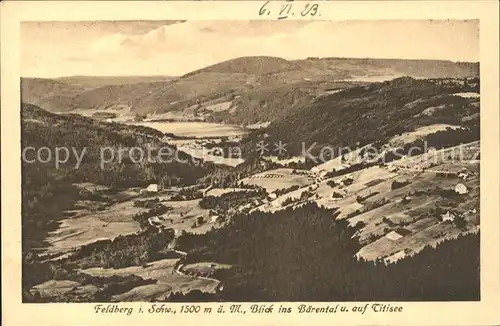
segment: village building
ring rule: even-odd
[[[319,175],[322,180],[326,177],[329,172],[327,171],[321,171],[319,174]]]
[[[400,202],[404,204],[409,203],[411,199],[412,198],[408,195],[405,195],[401,200]]]
[[[455,219],[455,215],[454,214],[449,212],[448,210],[447,213],[441,215],[443,222],[452,221],[456,220]]]
[[[158,184],[151,184],[145,189],[149,192],[158,192],[159,190]]]
[[[270,163],[266,161],[261,161],[260,164],[262,168],[266,170],[270,168]]]
[[[269,197],[271,200],[275,200],[277,198],[277,194],[273,192],[274,193],[271,193],[270,192]]]
[[[400,229],[393,231],[392,231],[387,234],[386,235],[387,238],[394,241],[398,240],[412,232],[403,228],[400,228]]]
[[[332,198],[334,199],[345,198],[347,194],[348,193],[344,190],[346,189],[342,189],[338,191],[334,191],[332,194]]]
[[[33,296],[35,300],[40,300],[41,296],[40,291],[36,288],[31,288],[28,290],[29,294]]]
[[[150,217],[148,220],[149,224],[152,226],[156,227],[161,225],[162,224],[161,221],[158,216],[153,216],[155,217]]]
[[[455,192],[461,195],[466,194],[469,192],[467,188],[464,184],[460,183],[455,186]]]
[[[398,169],[395,165],[391,165],[388,167],[388,171],[391,172],[397,172],[398,170]]]
[[[387,238],[391,240],[395,241],[403,237],[403,236],[396,232],[397,231],[392,231],[387,234],[386,235]]]
[[[417,164],[413,166],[412,169],[414,171],[418,172],[422,172],[424,171],[424,167],[419,164]]]

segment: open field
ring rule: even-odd
[[[276,198],[253,209],[268,212],[275,212],[290,206],[300,205],[304,200],[301,196],[306,190],[312,195],[304,201],[315,201],[320,206],[337,209],[340,213],[337,218],[347,218],[352,226],[363,225],[358,232],[358,237],[364,245],[357,255],[369,261],[397,254],[392,260],[402,255],[401,251],[405,251],[405,254],[419,252],[427,243],[425,239],[432,238],[431,244],[454,237],[464,232],[451,223],[442,223],[430,210],[438,207],[451,210],[464,215],[468,210],[479,209],[479,167],[477,161],[439,163],[430,168],[419,171],[402,169],[394,171],[386,167],[373,166],[348,174],[352,182],[347,185],[342,185],[345,175],[324,180],[318,179],[312,180],[305,176],[302,183],[293,181],[291,172],[286,175],[282,169],[268,171],[246,179],[266,188],[270,192],[279,188],[276,184],[298,185],[302,188],[281,195]],[[436,189],[443,189],[453,192],[457,183],[464,183],[469,190],[468,194],[462,195],[462,199],[447,199],[436,193]],[[402,227],[411,233],[396,241],[386,238],[387,233]],[[466,215],[466,232],[475,230],[479,213]],[[420,162],[422,158],[417,156],[394,162],[399,166]],[[458,172],[468,170],[469,176],[467,180],[458,179]],[[403,186],[395,188],[392,187],[394,181],[400,182]],[[334,191],[341,195],[337,198],[331,198]],[[475,148],[474,144],[468,144],[467,149]],[[448,177],[437,176],[444,171]],[[335,186],[328,185],[333,181]],[[291,204],[284,205],[285,201]]]
[[[197,233],[206,233],[213,225],[211,222],[209,215],[209,210],[206,210],[199,207],[200,198],[195,200],[175,201],[165,201],[161,203],[173,209],[158,217],[162,224],[167,228],[172,228],[175,230]],[[203,218],[203,224],[194,226],[198,220],[198,218]]]
[[[462,128],[461,126],[445,124],[435,124],[431,125],[418,128],[415,130],[410,132],[406,132],[401,135],[395,136],[389,141],[389,145],[395,147],[399,146],[403,146],[404,144],[413,142],[418,139],[420,139],[427,135],[441,131],[447,130],[448,128],[453,129],[458,129]]]
[[[281,164],[279,165],[285,166],[291,163],[304,163],[305,161],[305,157],[301,156],[294,157],[286,159],[279,159],[278,157],[274,156],[267,156],[262,158],[270,161],[274,163]]]
[[[183,266],[182,269],[185,273],[192,273],[196,275],[210,275],[216,271],[218,270],[227,269],[231,268],[231,265],[214,263],[208,262],[197,262],[199,263],[188,264]]]
[[[469,143],[448,148],[436,151],[431,151],[421,155],[409,157],[392,162],[388,165],[399,168],[414,169],[428,169],[433,165],[443,163],[452,164],[456,163],[458,164],[473,165],[478,163],[480,151],[480,145],[479,141]]]
[[[96,293],[98,289],[95,285],[82,285],[77,282],[66,280],[50,280],[34,287],[40,294],[41,298],[45,299],[59,297],[68,294],[77,295],[82,296],[87,295],[90,297]]]
[[[236,166],[244,162],[244,159],[240,158],[227,158],[222,156],[210,154],[208,149],[204,148],[200,148],[194,147],[191,144],[184,142],[184,145],[178,146],[177,149],[190,155],[196,158],[203,159],[204,161],[231,166]]]
[[[177,259],[164,259],[150,263],[147,267],[136,266],[119,269],[114,269],[92,268],[83,270],[84,273],[95,276],[108,276],[117,275],[121,276],[136,275],[146,279],[152,279],[157,280],[157,284],[152,284],[139,286],[125,293],[114,296],[112,301],[144,301],[164,299],[168,295],[173,292],[181,292],[186,293],[192,290],[199,290],[205,292],[213,292],[219,283],[182,274],[176,272],[174,268]]]
[[[303,193],[307,192],[311,188],[315,188],[315,186],[306,187],[308,186],[292,191],[288,192],[282,195],[277,197],[276,199],[255,208],[250,211],[251,212],[258,210],[265,212],[275,212],[279,210],[283,209],[290,205],[292,206],[299,201]],[[285,203],[292,201],[291,205]]]
[[[251,191],[249,189],[241,188],[215,188],[210,190],[205,193],[205,196],[220,196],[224,194],[235,192],[247,192]]]
[[[242,179],[240,182],[244,184],[250,185],[254,185],[259,186],[265,188],[268,193],[272,192],[279,189],[288,188],[292,186],[297,185],[301,187],[306,186],[312,184],[314,180],[312,176],[309,175],[307,171],[300,171],[295,174],[291,172],[295,171],[292,169],[280,168],[253,175],[253,176]]]
[[[232,102],[233,101],[226,101],[228,102],[224,102],[215,104],[208,105],[204,108],[207,110],[214,112],[226,111],[230,109]]]
[[[457,96],[458,96],[466,98],[479,98],[480,96],[480,94],[475,92],[462,92],[460,93],[456,93],[452,95]]]
[[[47,250],[51,253],[57,253],[62,252],[82,246],[99,240],[108,239],[112,239],[120,235],[125,235],[134,233],[140,230],[138,223],[133,220],[133,216],[139,213],[147,210],[133,206],[133,200],[108,206],[105,210],[91,213],[74,218],[68,218],[61,221],[58,230],[49,234],[47,241],[51,244]]]

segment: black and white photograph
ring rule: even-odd
[[[21,21],[20,33],[22,284],[22,303],[94,303],[98,313],[112,303],[135,302],[306,302],[341,302],[379,302],[379,312],[392,312],[392,302],[448,302],[481,300],[480,234],[481,196],[480,187],[481,95],[479,19],[415,20],[260,20],[163,20]],[[319,8],[307,7],[280,12],[314,16]],[[260,15],[272,10],[262,6]]]

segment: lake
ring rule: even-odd
[[[171,133],[177,136],[202,138],[213,137],[218,137],[235,136],[244,134],[245,130],[239,126],[205,122],[141,122],[137,123],[131,123],[135,125],[139,125],[155,129],[164,133]]]

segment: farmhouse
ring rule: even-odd
[[[347,194],[348,193],[344,190],[346,189],[343,189],[339,191],[334,191],[332,194],[332,198],[345,198]]]
[[[449,212],[448,210],[446,214],[442,214],[441,216],[443,220],[443,222],[449,221],[453,221],[455,220],[455,216],[454,214]]]
[[[389,232],[386,236],[389,239],[395,241],[411,233],[412,232],[403,228],[402,228],[397,230]]]
[[[421,172],[420,173],[424,171],[424,167],[419,164],[417,164],[412,167],[413,171],[417,172]]]
[[[326,171],[323,171],[319,173],[319,176],[323,181],[324,179],[328,174],[330,172]]]
[[[263,203],[259,200],[257,199],[253,201],[253,204],[256,206],[260,205]]]
[[[149,192],[157,192],[159,191],[158,184],[151,184],[145,189]]]
[[[347,186],[353,183],[353,179],[352,175],[347,175],[342,178],[341,183],[346,186]]]
[[[410,202],[411,198],[409,195],[407,195],[403,197],[400,202],[403,204],[406,204]]]
[[[391,240],[395,241],[403,237],[403,236],[398,233],[394,231],[392,231],[387,234],[386,235],[387,238]]]
[[[391,165],[388,167],[388,171],[391,172],[397,172],[398,170],[398,169],[395,165]]]
[[[182,235],[186,233],[184,230],[178,229],[174,229],[174,236],[177,237]]]
[[[464,184],[460,183],[455,186],[455,192],[462,195],[467,193],[469,192],[467,188]]]

